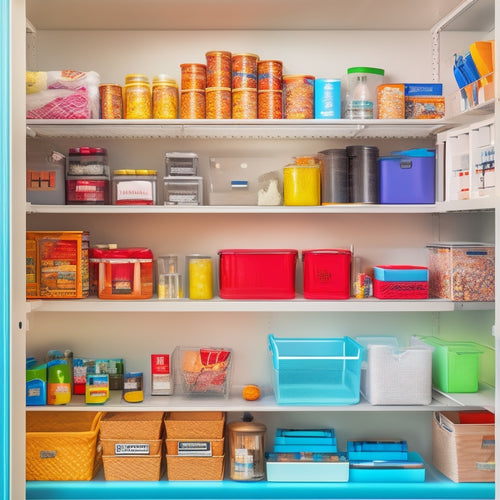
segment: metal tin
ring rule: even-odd
[[[259,58],[258,55],[249,53],[232,54],[232,89],[248,88],[257,89],[257,63]]]
[[[101,117],[103,119],[123,119],[123,111],[122,88],[120,85],[112,84],[103,84],[99,86]]]
[[[204,119],[206,112],[206,99],[205,90],[183,90],[181,93],[180,116],[181,119]]]
[[[241,88],[232,90],[232,118],[237,119],[257,119],[257,89],[253,88],[244,89]]]
[[[349,203],[349,197],[348,157],[345,149],[331,149],[321,151],[319,154],[321,165],[321,205],[327,205],[337,203]]]
[[[283,65],[281,61],[277,60],[264,60],[262,61],[258,61],[257,65],[258,69],[258,90],[283,90],[283,78],[282,73]]]
[[[190,63],[185,63],[180,65],[181,71],[181,90],[204,90],[206,87],[206,64]]]
[[[348,146],[346,150],[349,160],[349,194],[350,202],[357,203],[379,203],[379,170],[378,159],[379,151],[377,147],[373,146],[362,146]]]
[[[232,65],[232,56],[231,52],[223,51],[210,51],[206,53],[207,87],[224,87],[231,88],[232,73],[231,69]]]
[[[283,97],[284,103],[284,117],[287,119],[310,119],[314,118],[314,83],[315,77],[310,75],[285,75],[283,78],[284,93]]]
[[[206,88],[206,119],[230,119],[232,115],[231,100],[231,88],[218,87]]]
[[[283,92],[280,90],[258,90],[258,119],[281,119],[283,116],[283,100],[282,96]]]

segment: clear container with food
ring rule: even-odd
[[[320,205],[321,197],[320,174],[320,168],[319,164],[307,164],[299,165],[294,163],[283,168],[284,205],[301,206],[309,206]]]
[[[155,205],[157,198],[157,170],[128,169],[114,170],[112,181],[112,204],[117,205]]]
[[[377,89],[379,85],[383,84],[384,74],[384,69],[369,67],[352,67],[347,69],[347,92],[345,98],[345,118],[352,119],[370,119],[377,118]]]
[[[177,82],[172,78],[168,77],[167,75],[161,74],[153,78],[152,85],[152,94],[153,118],[158,119],[176,119],[178,115],[178,108],[179,94]]]
[[[315,77],[311,75],[283,75],[283,96],[284,118],[289,119],[314,119],[314,87]]]

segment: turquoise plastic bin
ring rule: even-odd
[[[350,337],[334,338],[277,338],[269,334],[269,350],[272,356],[274,393],[278,404],[301,405],[346,405],[358,403],[360,398],[360,381],[363,347]]]

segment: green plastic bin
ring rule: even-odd
[[[434,348],[432,359],[432,377],[433,385],[438,389],[447,393],[473,393],[478,391],[479,369],[479,357],[484,351],[484,347],[474,342],[459,341],[447,341],[431,336],[427,336],[420,339]]]

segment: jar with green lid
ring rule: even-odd
[[[157,198],[157,171],[146,169],[122,169],[114,171],[112,179],[112,203],[116,205],[155,205]]]
[[[166,75],[162,74],[153,78],[152,87],[153,113],[153,118],[158,119],[175,119],[178,115],[178,83],[172,78]]]
[[[152,118],[152,100],[151,87],[147,76],[139,74],[131,74],[126,76],[125,85],[124,113],[126,119],[148,119]]]

